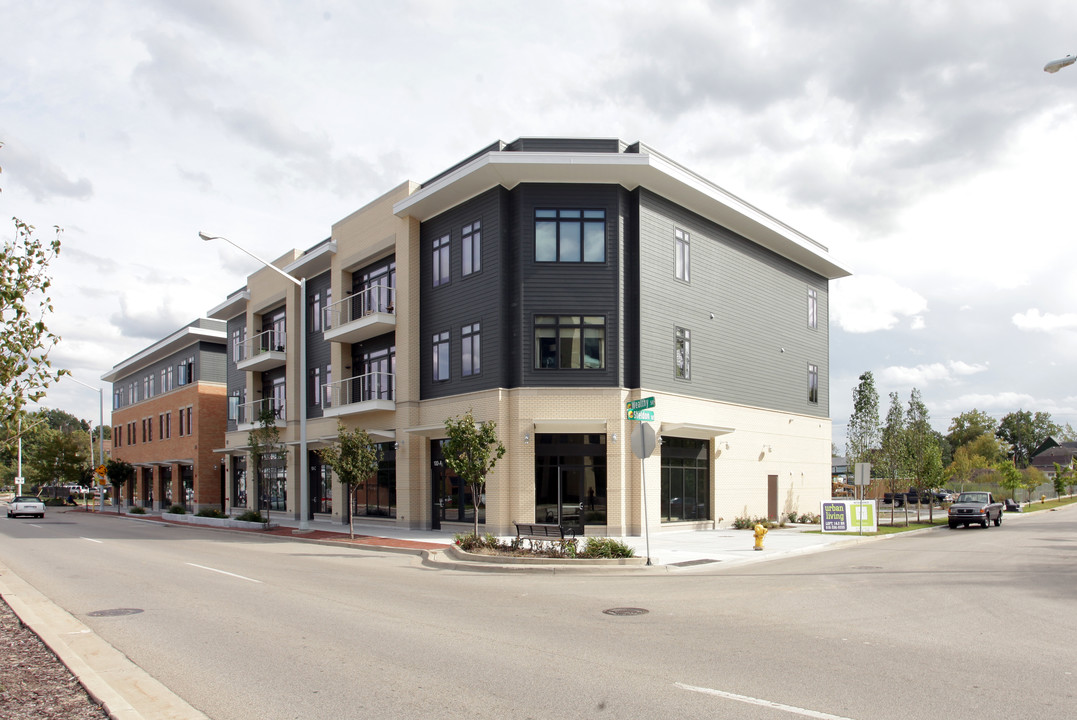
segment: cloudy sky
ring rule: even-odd
[[[642,141],[817,240],[856,274],[831,284],[831,412],[841,448],[858,374],[873,371],[885,416],[888,393],[920,389],[939,431],[960,411],[977,408],[998,417],[1017,409],[1049,411],[1057,422],[1077,424],[1077,271],[1070,263],[1077,213],[1073,178],[1077,156],[1077,66],[1047,75],[1045,62],[1077,51],[1077,3],[1050,0],[863,2],[510,1],[202,0],[0,1],[4,52],[0,57],[0,212],[45,228],[63,226],[63,253],[54,266],[56,312],[49,325],[63,338],[52,359],[92,386],[113,365],[207,311],[240,285],[257,264],[228,246],[203,244],[197,231],[227,236],[269,259],[326,238],[332,223],[404,180],[423,181],[491,142],[526,136],[590,136]],[[97,398],[86,388],[64,380],[45,402],[97,423]]]

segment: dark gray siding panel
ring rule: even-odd
[[[623,320],[621,251],[628,192],[616,185],[528,184],[513,189],[515,238],[514,244],[519,304],[519,366],[522,386],[614,387],[622,385],[622,345],[621,328]],[[600,315],[606,318],[606,364],[603,370],[535,370],[533,322],[536,315]],[[535,210],[540,208],[567,209],[604,209],[606,213],[606,261],[602,263],[538,263],[534,257],[535,231]]]
[[[532,152],[550,152],[563,153],[568,152],[591,153],[618,153],[623,151],[625,146],[619,139],[613,138],[520,138],[504,146],[506,151]]]
[[[640,190],[640,276],[641,386],[658,390],[753,406],[829,417],[827,280],[726,229],[703,219],[646,190]],[[676,281],[674,266],[674,226],[691,232],[690,283]],[[691,379],[682,381],[674,377],[674,339],[677,326],[691,331]],[[808,364],[819,366],[819,403],[808,402]],[[818,291],[818,328],[807,328],[808,288]]]
[[[237,359],[233,354],[234,348],[232,343],[233,333],[238,330],[242,340],[243,336],[243,330],[246,326],[246,314],[233,317],[227,321],[226,341],[227,345],[227,394],[230,398],[238,393],[241,402],[245,401],[243,397],[246,387],[246,372],[237,369],[236,363]],[[227,431],[232,432],[236,430],[236,420],[228,420]]]
[[[420,392],[423,399],[505,386],[507,366],[502,360],[505,319],[503,255],[503,195],[506,191],[498,186],[422,224],[420,231]],[[461,329],[476,322],[481,324],[481,362],[479,375],[464,377],[461,373]],[[461,229],[477,220],[481,222],[481,270],[464,277],[462,273]],[[445,331],[450,332],[450,380],[435,383],[432,376],[432,336]],[[450,235],[450,281],[437,287],[432,286],[432,246],[434,239]]]
[[[324,309],[331,287],[331,274],[327,272],[307,281],[307,298],[305,305],[307,316],[307,338],[306,347],[307,369],[307,418],[322,417],[322,407],[318,400],[319,388],[315,387],[315,368],[320,370],[318,383],[324,383],[326,369],[331,363],[331,343],[325,341],[323,331],[320,327],[320,321],[315,321],[315,310],[312,299],[317,295],[320,300],[319,307]]]
[[[205,382],[226,383],[227,363],[227,353],[224,345],[219,343],[200,342],[197,355],[196,368],[196,380]]]

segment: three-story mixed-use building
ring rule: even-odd
[[[668,527],[710,528],[735,518],[812,511],[830,494],[831,425],[828,400],[828,283],[849,273],[824,247],[643,144],[616,140],[522,138],[508,144],[497,142],[422,184],[404,183],[333,225],[329,239],[274,260],[274,265],[305,282],[306,292],[271,268],[261,268],[208,315],[225,325],[228,425],[218,450],[226,457],[223,505],[228,509],[267,507],[299,516],[302,463],[306,463],[309,515],[346,520],[347,500],[320,461],[316,449],[335,438],[338,423],[364,428],[381,444],[381,469],[352,503],[352,514],[419,529],[479,521],[488,532],[511,534],[513,521],[560,522],[590,534],[620,536]],[[494,421],[507,452],[490,477],[483,497],[475,498],[446,468],[441,454],[445,420],[470,411],[480,420]],[[259,493],[249,468],[249,433],[267,406],[289,451]],[[633,455],[630,439],[638,421],[626,418],[626,402],[650,397],[659,448],[645,461]],[[307,456],[300,453],[300,413],[306,413]],[[306,407],[299,407],[300,383],[306,384]]]

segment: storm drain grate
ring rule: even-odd
[[[717,563],[721,560],[713,559],[695,559],[697,560],[692,560],[673,563],[670,565],[677,567],[688,567],[712,563]]]
[[[643,608],[623,607],[618,608],[612,608],[604,610],[602,613],[615,616],[631,616],[647,614],[649,611]]]
[[[114,608],[89,612],[87,616],[96,617],[113,617],[131,615],[142,613],[143,609],[131,608]]]

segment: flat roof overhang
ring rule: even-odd
[[[642,186],[828,279],[835,279],[851,275],[851,271],[831,257],[826,247],[689,170],[641,144],[639,153],[566,153],[491,151],[440,177],[394,205],[393,210],[398,217],[413,217],[425,221],[493,187],[500,186],[511,189],[523,183],[619,184],[629,190]]]

